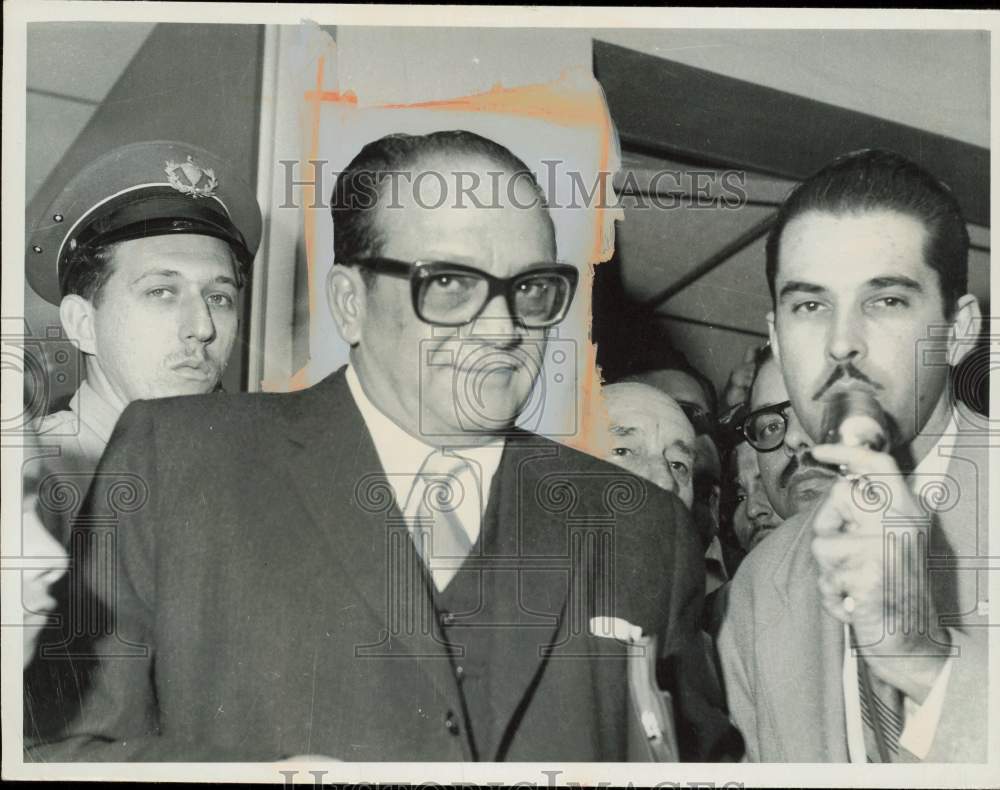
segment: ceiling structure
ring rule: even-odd
[[[26,203],[30,203],[45,180],[59,165],[60,161],[110,92],[154,28],[155,24],[133,23],[117,23],[113,25],[85,22],[28,24],[26,73],[27,95],[27,129],[31,137],[26,153]]]
[[[721,387],[747,346],[764,340],[770,299],[764,275],[764,237],[779,203],[792,185],[837,155],[860,148],[882,146],[905,153],[951,184],[971,224],[970,290],[989,311],[989,149],[975,143],[989,126],[988,45],[966,32],[962,41],[878,30],[902,61],[892,64],[899,85],[914,89],[879,107],[880,115],[856,110],[872,100],[872,90],[855,96],[854,107],[827,102],[859,78],[855,70],[832,73],[818,68],[831,53],[822,47],[826,31],[728,31],[640,31],[642,51],[594,40],[594,72],[603,87],[621,140],[624,164],[616,183],[620,188],[627,173],[640,193],[653,187],[651,176],[667,171],[676,190],[689,198],[666,211],[632,206],[628,198],[616,238],[616,258],[623,294],[650,319],[666,325],[670,341]],[[785,71],[770,71],[768,80],[752,82],[722,73],[746,61],[761,32],[785,47],[754,49],[773,70],[784,61]],[[957,124],[915,88],[926,77],[930,95],[945,89],[937,69],[945,69],[949,86],[963,85],[949,100],[967,102]],[[871,59],[864,47],[874,47],[873,31],[844,31],[832,38],[844,58],[850,41],[862,67]],[[740,205],[726,205],[725,174],[740,179]],[[710,200],[692,206],[696,177],[715,187]],[[659,53],[697,60],[713,53],[712,70],[671,60]],[[811,96],[772,86],[804,88],[801,72],[817,75]],[[594,335],[600,336],[602,321],[620,327],[622,315],[595,316]],[[934,54],[959,44],[956,63],[944,64]],[[679,47],[676,35],[681,32],[698,45]],[[721,60],[716,55],[731,45],[734,58]],[[942,134],[962,127],[963,139]],[[791,58],[803,58],[801,69],[792,67]],[[622,33],[615,38],[631,42],[633,37]],[[922,45],[924,63],[915,62]],[[923,123],[917,127],[896,119]]]

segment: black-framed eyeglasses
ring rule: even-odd
[[[488,303],[498,295],[504,295],[511,318],[526,329],[549,328],[563,320],[571,304],[578,281],[578,271],[573,265],[547,262],[532,266],[509,278],[500,278],[470,266],[440,261],[420,261],[410,262],[384,257],[351,260],[351,264],[363,266],[382,274],[410,279],[413,309],[420,320],[436,326],[459,327],[470,323],[479,317]]]
[[[770,452],[779,448],[783,443],[788,427],[788,412],[791,407],[791,402],[788,400],[756,410],[747,415],[739,429],[739,431],[751,446],[759,452]]]

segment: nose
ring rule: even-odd
[[[747,514],[750,519],[755,522],[762,522],[773,519],[774,513],[773,509],[767,497],[763,485],[758,481],[753,487],[747,501]]]
[[[650,463],[648,476],[650,480],[660,487],[675,494],[679,494],[680,490],[680,485],[666,461],[661,463]]]
[[[794,456],[813,446],[813,442],[798,419],[794,410],[790,408],[786,411],[787,421],[787,425],[786,434],[784,438],[784,445],[785,453],[789,456]]]
[[[498,340],[498,345],[516,345],[521,343],[527,331],[521,323],[511,315],[506,299],[502,295],[498,295],[489,301],[479,316],[473,323],[469,331],[470,336],[484,338],[494,338]]]
[[[205,345],[215,338],[216,331],[210,308],[200,294],[186,299],[183,305],[179,329],[181,339],[186,342],[196,341]]]
[[[827,347],[827,352],[832,361],[839,363],[856,360],[865,357],[867,350],[864,335],[864,325],[863,316],[851,310],[842,309],[836,311],[829,332]]]

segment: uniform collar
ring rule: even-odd
[[[120,415],[123,410],[116,404],[111,403],[103,398],[85,379],[73,396],[69,404],[69,409],[77,415],[77,419],[88,427],[107,445]]]

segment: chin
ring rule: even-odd
[[[148,396],[155,398],[197,395],[211,393],[219,383],[215,382],[196,381],[192,380],[171,383],[171,385],[163,387],[159,392],[154,395]]]

